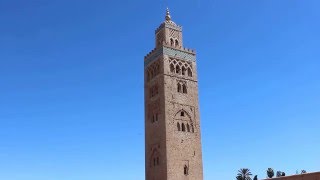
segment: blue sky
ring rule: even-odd
[[[265,170],[269,167],[292,174],[297,170],[320,171],[319,161],[320,113],[320,42],[320,2],[316,0],[203,0],[180,1],[148,0],[125,1],[45,0],[40,1],[0,0],[0,180],[144,180],[144,116],[143,93],[143,58],[154,46],[154,31],[163,20],[166,6],[170,7],[173,20],[184,27],[184,45],[197,50],[204,172],[205,180],[220,179],[235,179],[238,168],[247,167],[260,178],[266,177]]]

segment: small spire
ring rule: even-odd
[[[171,21],[171,18],[169,8],[167,6],[165,20],[167,21]]]

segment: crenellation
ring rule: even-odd
[[[192,55],[196,55],[196,51],[193,49],[188,48],[179,46],[178,48],[175,47],[165,42],[163,42],[163,47],[160,48],[159,49],[157,48],[152,49],[149,53],[145,56],[144,57],[145,60],[149,58],[148,57],[152,56],[152,54],[156,52],[158,50],[160,50],[160,52],[163,48],[164,47],[173,48],[174,48],[179,51],[191,54]]]

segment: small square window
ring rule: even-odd
[[[179,114],[182,116],[184,116],[184,112],[183,111]]]

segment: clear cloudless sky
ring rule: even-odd
[[[204,180],[234,180],[238,169],[246,167],[260,178],[265,178],[268,167],[283,171],[288,175],[305,168],[308,172],[320,171],[320,25],[320,0],[314,0],[136,0],[132,1],[114,0],[0,0],[0,180],[144,180],[144,121],[143,58],[154,46],[154,31],[164,19],[165,9],[169,5],[173,20],[184,27],[184,45],[197,50],[204,173]]]

